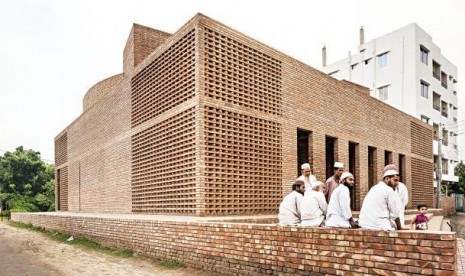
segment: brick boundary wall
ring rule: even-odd
[[[85,214],[75,214],[13,213],[11,219],[18,222],[27,223],[75,236],[84,237],[114,248],[129,249],[144,255],[154,256],[182,262],[189,266],[228,275],[301,275],[361,273],[365,274],[400,275],[420,274],[425,275],[456,275],[457,247],[456,234],[445,232],[413,231],[391,232],[363,230],[291,227],[282,227],[274,225],[242,224],[215,222],[190,222],[164,221],[126,216],[119,218]]]

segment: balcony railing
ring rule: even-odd
[[[440,74],[433,71],[433,75],[436,79],[440,80]]]
[[[442,140],[442,144],[445,146],[448,146],[448,141],[446,140]]]
[[[440,111],[440,106],[435,104],[433,104],[433,109],[438,110],[436,111]]]
[[[441,85],[445,88],[447,88],[447,83],[445,82],[441,82]]]
[[[442,116],[447,117],[448,117],[448,113],[445,111],[443,111],[441,112]]]

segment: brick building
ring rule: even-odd
[[[123,73],[109,78],[93,86],[84,97],[83,113],[55,138],[57,210],[109,213],[138,213],[183,214],[201,216],[243,214],[276,213],[283,195],[290,191],[291,182],[297,177],[299,163],[310,162],[318,179],[323,180],[331,174],[331,164],[340,160],[356,176],[356,187],[352,194],[354,209],[358,209],[370,186],[381,179],[383,166],[387,163],[397,163],[410,193],[410,206],[420,203],[433,204],[433,178],[432,127],[370,96],[368,89],[346,81],[339,81],[199,13],[175,33],[171,34],[134,24],[125,48]]]

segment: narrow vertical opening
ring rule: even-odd
[[[300,167],[301,164],[306,163],[311,163],[311,135],[310,131],[299,129],[297,131],[297,176],[299,176],[301,172]]]
[[[385,166],[389,164],[392,164],[392,152],[390,151],[385,150],[384,155],[384,164]]]
[[[57,189],[56,193],[57,201],[57,210],[61,210],[61,188],[61,171],[59,168],[57,171],[57,181],[56,185]]]
[[[325,142],[326,168],[326,178],[330,178],[333,174],[333,168],[335,160],[336,144],[336,142],[337,138],[326,136]]]
[[[359,172],[358,168],[359,164],[358,152],[359,148],[357,143],[349,142],[349,172],[351,172],[354,176],[356,183],[350,190],[351,205],[351,209],[354,210],[358,210],[358,205],[359,205],[357,193],[358,193],[358,188],[357,186],[359,177]]]
[[[368,185],[370,189],[376,182],[376,167],[377,163],[376,152],[377,151],[375,147],[368,147]]]
[[[401,182],[405,183],[404,177],[405,173],[405,155],[401,154],[399,154],[399,167],[398,165],[400,180]]]

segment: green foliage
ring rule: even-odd
[[[0,156],[0,204],[3,210],[8,209],[15,212],[24,212],[47,211],[54,210],[55,187],[54,178],[54,166],[44,163],[40,158],[40,153],[30,149],[26,151],[21,145],[13,152],[7,152],[2,156]]]
[[[450,188],[452,192],[461,194],[465,194],[465,165],[463,162],[463,161],[456,165],[455,170],[455,176],[456,174],[459,178],[459,180],[457,183],[453,183]]]

